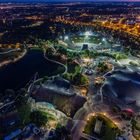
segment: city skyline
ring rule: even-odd
[[[140,140],[140,0],[0,0],[0,140],[88,140],[92,139],[97,140]]]
[[[0,0],[0,2],[140,2],[140,0]]]

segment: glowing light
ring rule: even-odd
[[[88,121],[91,119],[87,118],[87,122]]]
[[[103,37],[102,41],[106,41],[105,37],[104,39]]]
[[[108,114],[106,112],[102,112],[104,113],[102,114],[106,116]]]
[[[91,61],[91,59],[89,58],[83,58],[83,62],[86,63],[92,62]]]
[[[68,40],[69,38],[70,37],[66,36],[65,35],[64,40]]]
[[[95,113],[92,113],[92,116],[95,116]]]
[[[114,124],[118,126],[120,124],[118,122],[114,122]]]
[[[91,31],[87,31],[83,34],[86,36],[87,36],[87,37],[92,35],[92,32]]]

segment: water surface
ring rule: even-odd
[[[23,58],[16,62],[8,65],[1,68],[0,69],[0,91],[2,92],[6,89],[14,89],[16,90],[20,88],[25,86],[27,82],[31,79],[36,72],[38,72],[40,78],[46,75],[49,76],[56,74],[57,69],[61,67],[60,73],[64,71],[64,68],[63,68],[57,64],[55,63],[53,63],[45,59],[42,51],[40,50],[29,50],[25,56]]]

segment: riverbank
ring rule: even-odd
[[[15,63],[16,62],[22,58],[26,55],[27,51],[25,48],[24,50],[20,56],[19,56],[13,60],[7,60],[0,63],[0,68],[7,65],[11,63]],[[8,53],[12,53],[10,52],[12,51],[8,52]],[[5,54],[5,53],[4,52],[4,54]]]
[[[36,78],[47,76],[52,76],[63,73],[66,70],[62,66],[47,60],[46,59],[43,54],[43,51],[41,50],[29,50],[23,58],[19,60],[18,59],[14,60],[14,63],[11,63],[5,66],[0,69],[0,78],[1,76],[0,83],[1,86],[0,91],[3,92],[4,92],[5,89],[12,89],[17,90],[20,88],[24,87],[30,80],[31,79],[33,79],[33,75],[34,77],[35,73],[38,73],[38,77]]]
[[[57,64],[65,68],[65,70],[62,74],[68,73],[67,72],[67,66],[62,63],[61,62],[50,59],[46,56],[46,51],[44,51],[44,55],[45,59],[49,61]]]
[[[48,61],[52,63],[58,64],[59,65],[63,67],[64,67],[65,70],[64,71],[62,74],[65,74],[67,71],[67,66],[66,66],[60,62],[50,59],[46,56],[46,50],[44,50],[44,58]],[[34,84],[41,83],[43,81],[44,77],[42,77],[40,78],[35,80],[34,83]],[[28,94],[29,93],[32,87],[32,84],[30,84],[27,90]],[[58,74],[52,76],[54,76],[54,77],[58,75]],[[49,76],[48,75],[48,77],[49,77]]]

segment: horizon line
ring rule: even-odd
[[[94,2],[92,3],[96,2],[96,3],[100,2],[98,3],[103,2],[117,2],[122,3],[120,2],[124,3],[122,2],[129,2],[127,3],[131,2],[130,3],[140,2],[140,0],[134,0],[136,1],[132,0],[87,0],[89,1],[83,0],[50,0],[52,1],[46,0],[27,0],[29,1],[25,0],[0,0],[0,3],[28,3],[32,2],[37,3],[51,3],[64,2],[65,3],[74,2],[72,3],[76,2],[74,3],[79,2],[85,2],[83,3]]]

